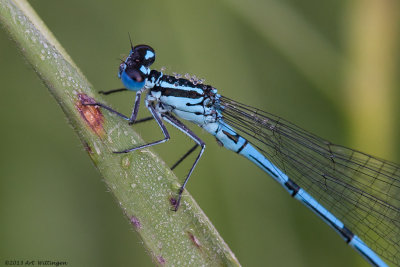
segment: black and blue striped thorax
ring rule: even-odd
[[[145,87],[149,89],[147,100],[158,103],[157,109],[160,113],[167,112],[171,112],[182,118],[193,122],[201,126],[208,123],[217,122],[221,117],[219,110],[219,95],[214,87],[211,86],[190,81],[190,80],[168,75],[165,75],[161,72],[155,70],[151,70],[146,82]]]

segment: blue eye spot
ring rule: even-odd
[[[144,60],[147,60],[151,58],[155,57],[155,56],[154,52],[153,52],[149,50],[147,50],[147,51],[144,58],[146,59]]]
[[[148,70],[150,69],[142,65],[139,70],[143,73],[145,74],[149,74],[150,71]]]

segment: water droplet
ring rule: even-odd
[[[130,164],[130,160],[128,156],[126,158],[125,156],[122,160],[122,167],[125,169],[129,168]]]

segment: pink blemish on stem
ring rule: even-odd
[[[137,230],[141,228],[141,224],[137,217],[133,216],[131,216],[130,219],[130,221],[132,224]]]
[[[166,264],[166,260],[161,256],[157,256],[157,260],[160,265],[164,266]]]
[[[97,102],[92,98],[85,94],[81,93],[79,94],[78,95],[78,101],[76,101],[75,105],[82,118],[92,130],[95,133],[100,137],[103,137],[105,132],[103,127],[104,117],[99,107],[98,106],[84,105],[87,104],[93,104]]]

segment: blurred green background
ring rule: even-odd
[[[117,78],[118,59],[129,53],[128,31],[135,44],[146,43],[156,49],[157,57],[154,68],[167,67],[166,73],[174,72],[195,74],[218,89],[221,94],[281,116],[308,130],[333,142],[352,147],[400,163],[400,109],[397,104],[400,95],[399,56],[400,9],[398,1],[345,1],[289,0],[159,1],[41,0],[29,1],[97,90],[120,88],[121,84]],[[0,266],[7,260],[65,260],[72,266],[153,266],[139,239],[111,196],[58,106],[3,30],[0,34],[0,69],[2,85],[0,101],[1,142],[0,165]],[[187,187],[244,266],[368,266],[360,256],[346,245],[333,231],[308,210],[292,199],[271,179],[250,162],[218,146],[212,137],[197,128],[192,127],[209,145]],[[170,127],[172,141],[154,148],[171,166],[192,144],[188,138]],[[124,93],[118,96],[110,96],[110,103],[119,110],[129,114],[135,94]],[[152,123],[136,126],[148,142],[161,136],[159,129]],[[176,170],[178,177],[183,178],[191,164],[190,159]]]

